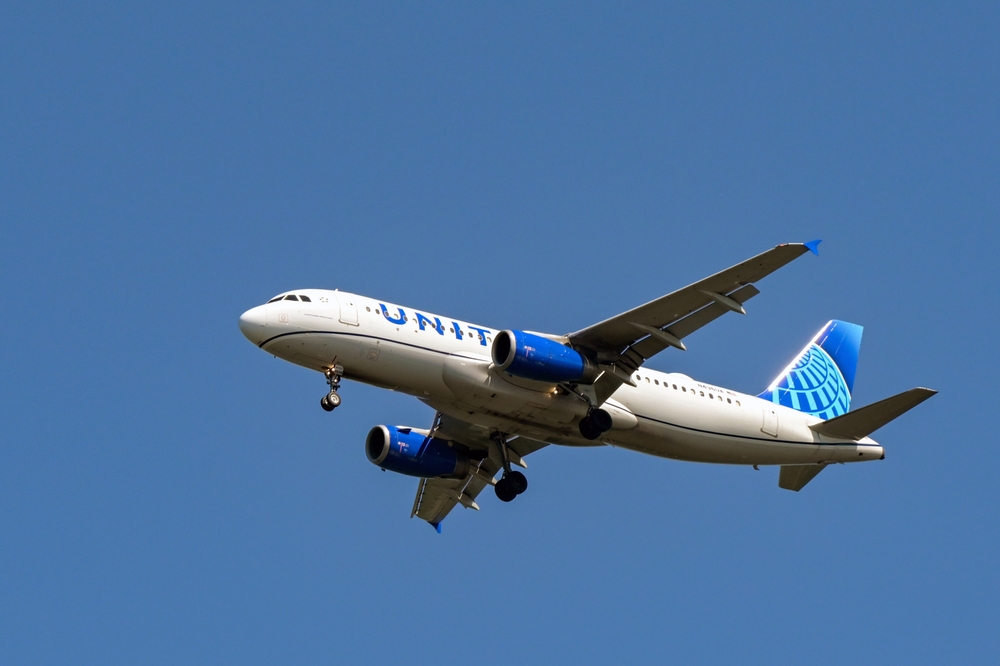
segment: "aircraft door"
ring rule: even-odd
[[[778,415],[774,406],[765,404],[762,409],[763,413],[763,419],[761,431],[776,438],[778,434]]]
[[[357,307],[354,295],[339,292],[335,292],[339,307],[340,315],[339,319],[341,323],[355,326],[359,325]]]

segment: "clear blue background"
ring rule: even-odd
[[[996,416],[1000,17],[994,3],[838,3],[836,7],[702,5],[411,3],[378,5],[170,3],[78,6],[6,3],[0,10],[0,273],[3,298],[0,363],[0,658],[3,664],[352,663],[789,663],[986,663],[1000,659]],[[775,245],[823,237],[820,257],[807,256],[763,281],[746,317],[729,315],[688,339],[688,353],[665,352],[649,364],[748,392],[760,391],[828,318],[865,325],[855,406],[922,384],[942,393],[878,433],[887,461],[828,469],[798,495],[777,489],[777,471],[678,463],[619,450],[547,448],[530,458],[530,492],[508,506],[484,494],[481,512],[455,510],[441,534],[409,516],[416,481],[377,470],[363,455],[363,437],[378,422],[427,426],[433,413],[412,398],[349,383],[334,415],[319,410],[323,378],[259,352],[237,330],[238,314],[287,288],[341,288],[493,326],[569,332],[649,300]]]

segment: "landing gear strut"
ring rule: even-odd
[[[321,400],[321,407],[328,412],[332,411],[341,404],[341,398],[338,393],[340,382],[344,372],[344,368],[339,365],[335,365],[331,368],[329,368],[324,372],[329,386],[329,392]]]
[[[599,438],[601,434],[611,429],[612,425],[612,417],[607,411],[599,408],[593,408],[588,413],[579,423],[579,429],[584,438],[591,440],[595,440]]]
[[[512,471],[505,436],[496,430],[490,437],[497,446],[501,455],[504,470],[501,479],[496,482],[495,491],[498,498],[504,502],[509,502],[527,490],[528,482],[524,474],[518,471]]]

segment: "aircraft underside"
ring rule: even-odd
[[[588,404],[577,396],[552,386],[501,376],[488,359],[471,356],[443,355],[377,338],[306,332],[277,340],[264,348],[272,354],[321,372],[332,363],[343,365],[343,377],[413,395],[439,412],[496,431],[558,445],[584,447],[608,445],[671,459],[707,463],[757,465],[788,465],[862,461],[882,458],[882,448],[874,444],[816,444],[811,437],[800,441],[775,439],[754,427],[739,433],[712,430],[712,422],[692,424],[670,422],[661,415],[635,414],[612,395],[607,406],[614,423],[598,440],[583,439],[576,425],[588,412]],[[743,402],[755,402],[757,398],[743,395]],[[751,403],[745,409],[761,409]]]

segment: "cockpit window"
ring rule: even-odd
[[[278,296],[268,301],[268,303],[271,303],[282,300],[283,296],[281,295]]]
[[[311,299],[307,296],[303,295],[299,295],[300,300],[306,302],[311,302]]]
[[[284,300],[297,301],[298,301],[298,299],[296,295],[291,295],[291,294],[284,297]]]

